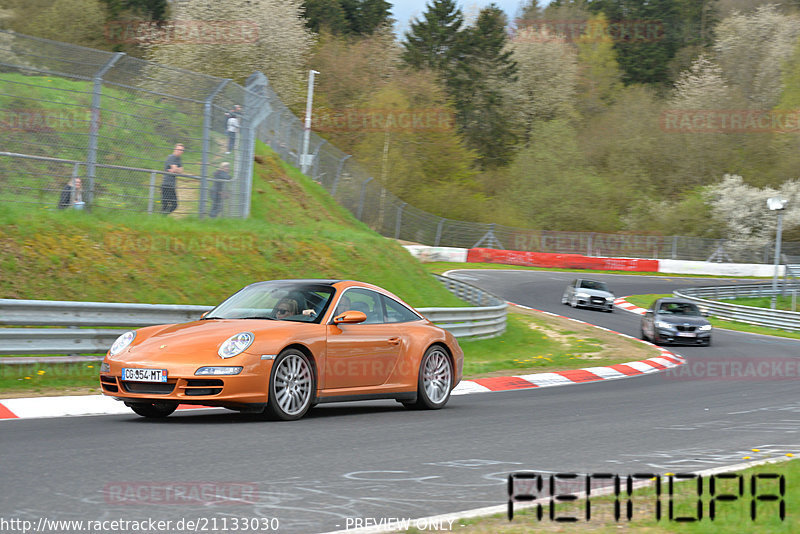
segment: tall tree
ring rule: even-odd
[[[502,10],[494,3],[480,11],[474,26],[465,29],[457,49],[458,54],[445,81],[457,110],[457,122],[470,147],[480,153],[480,164],[483,169],[505,165],[510,161],[516,141],[510,107],[506,94],[508,89],[517,79],[518,67],[512,56],[512,51],[507,48],[506,17]]]
[[[593,12],[603,12],[611,22],[617,24],[621,31],[615,37],[615,45],[618,61],[624,73],[623,77],[624,83],[666,84],[669,80],[669,64],[680,47],[683,37],[684,24],[677,0],[591,0],[588,5]]]
[[[459,46],[461,28],[464,22],[463,14],[454,0],[434,0],[427,7],[422,19],[412,21],[410,28],[405,34],[403,60],[410,66],[417,69],[428,68],[440,74],[446,73],[450,70],[452,61]]]
[[[611,39],[606,37],[609,24],[604,14],[600,13],[588,20],[587,29],[577,43],[578,53],[578,67],[577,100],[579,110],[584,116],[600,112],[612,103],[622,88],[621,79],[621,73]]]
[[[517,116],[521,122],[523,141],[530,141],[530,133],[536,121],[544,121],[568,117],[572,114],[576,91],[577,73],[577,65],[575,49],[573,45],[548,32],[546,27],[531,26],[519,29],[509,47],[518,66],[517,80],[512,86],[510,94]]]
[[[344,11],[339,0],[304,0],[302,4],[303,15],[306,20],[306,26],[313,32],[319,33],[325,30],[331,33],[339,35],[349,33],[349,29],[346,20]]]
[[[308,28],[315,32],[319,32],[323,27],[332,33],[340,35],[370,35],[382,27],[391,26],[391,4],[384,0],[303,0],[303,13]]]

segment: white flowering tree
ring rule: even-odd
[[[789,230],[800,225],[800,180],[796,179],[783,183],[778,189],[768,188],[759,189],[746,184],[741,176],[726,174],[721,182],[706,189],[707,203],[711,206],[712,216],[726,227],[726,237],[729,241],[728,247],[732,250],[762,248],[775,241],[777,218],[775,213],[767,208],[767,198],[780,196],[788,200],[783,216],[784,229]]]
[[[571,114],[575,103],[578,68],[576,49],[561,36],[548,32],[546,28],[529,27],[520,29],[508,46],[518,66],[518,80],[509,87],[514,102],[521,116],[526,134],[530,131],[535,120],[549,120]]]
[[[149,58],[155,62],[242,82],[256,70],[264,72],[275,90],[288,106],[303,99],[304,65],[313,43],[312,33],[306,28],[301,9],[302,2],[297,0],[184,0],[172,4],[171,22],[177,30],[172,34],[161,34],[150,43],[143,43],[148,48]]]
[[[686,110],[705,110],[725,108],[731,106],[733,97],[731,89],[726,81],[721,68],[705,54],[701,54],[692,64],[688,70],[682,72],[675,84],[674,92],[669,102],[675,109]]]
[[[750,106],[769,110],[777,103],[781,90],[782,69],[791,56],[800,33],[800,15],[783,13],[777,5],[769,4],[747,13],[736,12],[719,23],[715,29],[716,39],[713,47],[719,63],[727,79],[735,82]]]

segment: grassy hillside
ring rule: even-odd
[[[204,220],[113,212],[93,213],[0,203],[0,298],[203,304],[214,304],[246,284],[261,280],[306,277],[352,278],[382,285],[416,306],[454,306],[465,305],[442,287],[402,247],[368,229],[334,201],[321,187],[284,163],[265,145],[258,145],[255,169],[252,214],[250,220]]]

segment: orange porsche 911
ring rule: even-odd
[[[142,417],[168,417],[180,404],[217,406],[245,412],[261,412],[273,419],[294,420],[303,417],[313,405],[327,402],[382,399],[394,399],[409,407],[441,409],[462,377],[463,353],[455,338],[443,328],[437,327],[393,294],[374,285],[346,280],[284,280],[255,283],[244,288],[196,321],[182,324],[152,326],[124,333],[113,344],[101,365],[100,378],[103,393],[120,400]]]

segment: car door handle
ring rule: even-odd
[[[401,341],[401,338],[397,337],[393,337],[388,339],[389,344],[394,345],[399,345]]]

